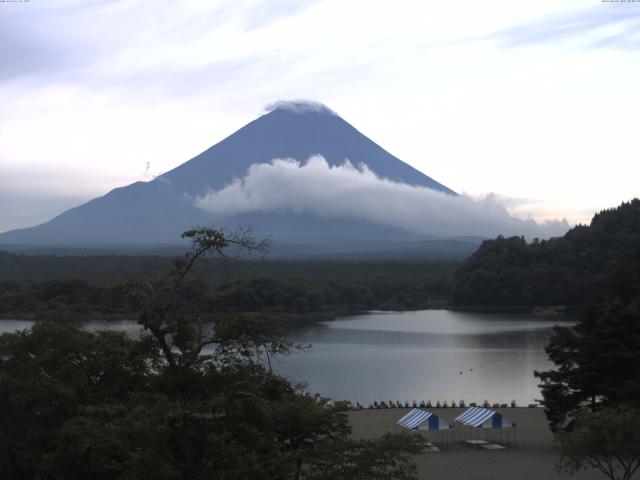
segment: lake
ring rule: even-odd
[[[426,310],[411,312],[376,312],[343,318],[301,330],[291,336],[292,341],[313,344],[310,352],[297,355],[280,362],[274,368],[293,380],[307,380],[309,390],[332,398],[358,401],[366,405],[374,400],[427,401],[485,401],[504,403],[514,400],[520,405],[530,404],[540,396],[537,380],[532,371],[551,368],[544,350],[555,324],[568,326],[575,323],[561,317],[545,318],[516,314],[490,314],[441,310]]]
[[[571,326],[574,322],[560,317],[544,318],[518,314],[495,314],[441,310],[425,310],[412,312],[376,312],[346,317],[297,330],[289,336],[293,342],[312,345],[311,350],[274,362],[274,369],[294,381],[308,381],[308,390],[336,399],[344,399],[367,404],[375,400],[428,401],[454,401],[504,403],[514,400],[520,405],[530,404],[541,395],[533,371],[551,367],[544,350],[554,324]],[[87,329],[113,328],[135,335],[140,329],[131,321],[86,322]],[[32,322],[5,320],[0,322],[0,332],[28,328]]]

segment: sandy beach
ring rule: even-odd
[[[510,445],[506,450],[491,451],[475,449],[459,441],[451,443],[438,452],[420,454],[416,458],[420,479],[465,480],[484,480],[507,479],[537,480],[571,478],[580,480],[601,479],[605,478],[602,474],[594,470],[586,471],[573,475],[557,473],[554,467],[559,457],[552,447],[552,435],[547,426],[543,410],[538,408],[498,408],[505,418],[517,424],[518,443]],[[397,433],[405,430],[396,425],[396,421],[411,409],[398,408],[396,409],[368,409],[350,412],[349,417],[355,438],[373,438],[388,432]],[[458,408],[432,408],[432,412],[450,422],[465,409]],[[438,444],[434,439],[433,443]]]

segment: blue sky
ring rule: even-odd
[[[587,221],[594,212],[638,195],[637,180],[640,176],[637,122],[640,92],[640,4],[584,0],[482,1],[411,1],[379,2],[346,0],[286,1],[243,0],[230,2],[172,1],[33,0],[22,3],[0,3],[0,206],[0,231],[32,225],[118,186],[153,177],[185,161],[260,115],[266,105],[280,99],[311,99],[323,102],[387,150],[454,190],[475,195],[495,193],[516,216],[545,219],[566,217],[571,223]]]

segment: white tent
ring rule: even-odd
[[[468,427],[468,429],[462,429],[462,433],[468,432],[473,439],[474,431],[480,431],[485,432],[485,438],[492,440],[505,440],[510,442],[512,435],[514,440],[517,444],[517,435],[516,424],[505,419],[501,413],[486,408],[478,407],[470,407],[453,420],[463,427]],[[506,438],[502,436],[504,431]]]
[[[398,424],[410,430],[419,430],[434,431],[449,430],[451,427],[448,422],[441,420],[438,416],[427,410],[421,409],[412,409],[409,413],[401,418],[397,423]]]
[[[438,432],[442,430],[448,430],[452,428],[448,421],[446,422],[436,415],[427,410],[420,408],[414,408],[397,422],[397,424],[409,430],[425,430],[431,432]]]
[[[452,427],[449,423],[444,421],[428,410],[415,408],[411,410],[409,413],[396,422],[397,424],[407,429],[422,432],[426,434],[427,439],[431,438],[433,441],[449,443],[450,437],[453,431]],[[427,445],[427,451],[438,452],[439,448],[429,442]]]
[[[498,412],[488,409],[480,407],[470,407],[460,415],[453,420],[459,422],[466,426],[477,428],[488,428],[492,429],[501,428],[511,428],[515,427],[515,424],[507,420]]]

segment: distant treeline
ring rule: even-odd
[[[640,285],[640,200],[635,199],[616,208],[597,213],[589,226],[578,225],[561,238],[528,242],[522,237],[499,238],[483,242],[479,249],[462,264],[450,261],[298,260],[243,260],[233,263],[228,270],[203,263],[194,269],[192,279],[183,285],[181,295],[204,313],[213,315],[226,312],[261,312],[293,322],[303,322],[371,309],[403,310],[452,305],[456,307],[530,307],[554,305],[579,306],[602,302],[614,292],[637,291]],[[161,285],[172,265],[170,257],[111,255],[81,256],[29,256],[0,252],[0,318],[33,318],[62,310],[83,318],[122,317],[130,316],[133,309],[116,289],[117,285],[133,280]]]
[[[165,256],[101,255],[84,256],[80,255],[61,256],[57,255],[35,255],[17,254],[0,251],[0,282],[36,282],[54,280],[86,280],[95,284],[104,284],[129,280],[133,278],[160,278],[172,267],[171,257]]]
[[[593,217],[590,226],[579,225],[562,237],[528,243],[521,237],[499,238],[483,242],[479,249],[459,268],[451,285],[453,302],[457,306],[527,306],[560,305],[579,306],[602,302],[614,292],[637,289],[639,282],[638,268],[640,264],[640,200],[635,199],[616,208],[600,212]]]
[[[199,266],[192,279],[182,286],[180,296],[206,314],[214,315],[223,312],[259,312],[282,318],[289,322],[304,322],[371,309],[403,310],[445,305],[448,301],[448,285],[458,264],[451,262],[425,262],[259,261],[241,261],[231,265],[225,274],[216,266]],[[129,280],[141,280],[160,285],[171,267],[170,259],[163,257],[108,256],[82,257],[37,257],[1,253],[0,258],[0,318],[33,318],[61,311],[74,314],[80,318],[120,318],[132,315],[133,309],[118,286]]]

